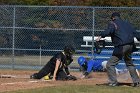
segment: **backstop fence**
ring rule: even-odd
[[[121,12],[122,19],[130,21],[134,26],[136,30],[140,32],[140,7],[99,7],[65,6],[11,6],[5,6],[1,5],[0,8],[0,68],[19,69],[38,69],[48,62],[51,57],[57,52],[63,51],[64,46],[69,45],[73,45],[76,50],[76,54],[74,54],[74,61],[70,68],[74,67],[74,68],[78,67],[77,60],[78,56],[85,56],[90,58],[94,58],[100,60],[107,60],[111,55],[113,47],[106,47],[100,55],[94,54],[94,40],[90,39],[99,35],[99,33],[105,29],[112,13],[113,12]],[[133,59],[137,67],[140,68],[140,51],[133,53]],[[112,42],[108,42],[106,46],[112,46]],[[140,44],[137,42],[136,44],[139,49]]]

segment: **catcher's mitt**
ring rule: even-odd
[[[66,80],[76,80],[78,79],[74,76],[72,75],[68,75],[70,76],[67,76]]]
[[[95,53],[100,54],[102,50],[103,47],[104,49],[105,45],[105,40],[99,40],[101,41],[97,41],[94,43],[95,47]]]

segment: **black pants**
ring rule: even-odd
[[[53,66],[50,64],[46,64],[39,72],[34,74],[35,79],[40,79],[49,74],[52,76],[53,76],[53,73],[55,69],[55,66]],[[62,80],[66,78],[67,76],[63,69],[64,68],[59,68],[56,75],[56,80]]]

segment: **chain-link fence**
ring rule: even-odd
[[[77,59],[79,56],[94,57],[100,60],[107,60],[111,55],[112,47],[107,47],[103,50],[103,54],[99,55],[95,55],[94,50],[94,41],[89,39],[89,41],[87,35],[89,38],[93,38],[99,35],[99,33],[105,29],[112,13],[112,12],[117,11],[121,13],[123,19],[130,21],[139,32],[140,28],[140,7],[85,7],[63,6],[0,6],[0,34],[0,68],[21,69],[37,69],[45,65],[49,60],[56,52],[63,51],[64,46],[68,45],[72,45],[76,48],[76,53],[74,56],[74,61],[71,67],[77,67]],[[140,63],[138,63],[139,59],[139,51],[134,53],[133,54],[138,67]],[[107,45],[112,46],[112,42],[108,42]],[[83,39],[87,37],[87,41]],[[139,43],[137,43],[137,47],[139,47]]]

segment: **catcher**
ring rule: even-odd
[[[32,79],[40,79],[47,75],[49,75],[50,78],[52,75],[52,79],[53,81],[58,80],[76,80],[76,77],[71,75],[70,74],[68,67],[68,65],[69,65],[73,62],[73,58],[72,55],[74,54],[75,50],[72,46],[65,46],[64,49],[64,51],[56,54],[51,58],[49,62],[47,62],[47,64],[37,73],[35,73],[29,77]]]

